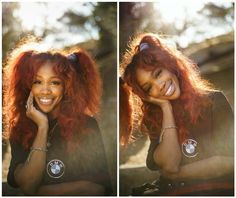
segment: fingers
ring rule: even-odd
[[[168,103],[169,101],[165,99],[161,99],[152,97],[153,96],[149,96],[145,98],[142,99],[145,101],[149,103],[155,104],[156,105],[160,105],[158,106],[165,104],[163,103]]]
[[[150,97],[147,99],[152,103],[158,104],[164,101],[164,100],[158,98]]]
[[[33,95],[31,91],[30,94],[27,100],[26,107],[27,111],[31,111],[33,108]]]
[[[152,103],[156,101],[157,101],[159,100],[150,96],[149,96],[145,98],[142,98],[143,100],[147,102]]]
[[[37,109],[34,105],[33,100],[34,102],[34,98],[32,92],[30,92],[29,96],[26,103],[26,116],[30,119],[38,126],[47,126],[48,128],[48,122],[47,115],[46,115],[39,110],[37,110]]]

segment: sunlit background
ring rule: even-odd
[[[6,59],[7,53],[9,53],[21,39],[30,34],[41,38],[45,46],[49,48],[68,50],[80,47],[85,49],[90,52],[97,62],[103,81],[103,94],[101,111],[97,119],[101,130],[107,157],[108,163],[114,190],[116,194],[117,154],[116,106],[117,94],[116,92],[117,62],[116,46],[117,42],[117,3],[113,2],[76,2],[66,1],[64,2],[41,2],[37,3],[25,2],[2,2],[2,48],[3,64]],[[9,187],[6,182],[6,177],[10,159],[10,150],[7,142],[3,142],[3,168],[2,172],[3,190],[3,195],[17,195],[19,191]]]
[[[68,2],[63,2],[37,3],[23,2],[17,3],[9,2],[2,3],[2,32],[3,62],[5,59],[6,53],[13,48],[19,39],[28,34],[32,34],[41,37],[47,45],[57,48],[72,48],[78,46],[85,48],[95,57],[98,62],[101,73],[104,83],[103,106],[99,122],[102,131],[114,185],[116,181],[116,145],[116,95],[116,52],[117,48],[116,44],[117,38],[116,32],[117,23],[116,3],[95,2],[91,3]],[[234,24],[234,3],[223,0],[219,1],[183,0],[179,0],[175,3],[170,0],[160,0],[156,2],[123,2],[119,3],[120,16],[119,21],[119,38],[120,44],[119,48],[121,57],[125,50],[129,39],[137,33],[148,32],[160,33],[168,38],[168,43],[175,46],[196,62],[197,62],[203,75],[210,81],[215,84],[216,88],[223,90],[233,108],[234,106]],[[155,179],[157,175],[149,172],[145,169],[145,160],[148,144],[144,136],[132,144],[124,151],[121,147],[120,158],[121,167],[120,178],[120,195],[128,195],[131,185],[143,183],[147,181],[146,179]],[[6,180],[7,163],[9,160],[8,147],[3,146],[3,184]]]
[[[121,41],[126,37],[131,36],[136,33],[145,32],[157,32],[171,37],[177,45],[183,48],[187,47],[190,43],[200,42],[205,39],[210,38],[233,31],[234,3],[230,2],[220,1],[209,2],[205,1],[191,1],[191,3],[187,0],[181,0],[174,4],[169,0],[160,0],[155,3],[144,3],[146,2],[138,3],[133,2],[125,3],[120,3],[120,29],[126,28],[127,32],[120,33]],[[123,47],[123,42],[121,44]]]
[[[34,31],[35,35],[39,36],[43,36],[48,28],[52,31],[57,31],[57,34],[51,34],[47,35],[45,39],[51,44],[53,43],[55,47],[59,48],[65,45],[71,45],[91,39],[99,39],[98,27],[88,21],[88,22],[84,21],[83,27],[77,26],[72,27],[65,24],[70,22],[70,17],[69,15],[65,17],[64,13],[70,10],[75,14],[79,16],[87,17],[91,16],[97,4],[98,3],[88,4],[79,4],[74,2],[62,3],[38,3],[38,4],[27,2],[19,3],[19,9],[14,11],[14,16],[20,20],[22,27],[23,31]]]
[[[210,38],[232,31],[233,27],[233,16],[232,3],[218,2],[217,1],[211,4],[207,2],[203,3],[203,1],[192,1],[191,3],[187,0],[181,0],[176,4],[170,7],[170,1],[161,1],[154,4],[154,10],[159,11],[160,13],[160,18],[165,22],[165,26],[171,26],[178,31],[179,31],[177,35],[173,35],[175,41],[183,48],[187,47],[190,43],[195,42],[200,42],[208,38]],[[224,19],[222,15],[225,15]],[[222,21],[218,20],[221,18]]]
[[[127,47],[127,44],[131,38],[140,33],[149,32],[158,33],[166,38],[167,44],[178,49],[197,63],[203,76],[216,86],[217,89],[222,90],[228,99],[233,109],[234,105],[234,2],[222,1],[180,0],[175,2],[170,0],[159,0],[155,2],[121,2],[119,6],[120,17],[119,22],[120,33],[119,37],[120,41],[120,60]],[[126,148],[120,147],[120,195],[129,195],[132,187],[138,186],[144,183],[153,181],[159,177],[159,171],[151,171],[147,169],[145,163],[149,142],[148,138],[140,132],[136,134],[137,140]]]

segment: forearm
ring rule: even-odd
[[[104,195],[105,191],[104,187],[102,185],[98,184],[88,181],[76,181],[74,182],[70,182],[57,184],[40,186],[36,194],[39,195],[46,195],[50,196],[57,195],[81,195],[79,196],[86,195],[91,195],[89,196],[98,195]]]
[[[34,193],[40,184],[40,183],[42,179],[43,173],[45,169],[46,159],[46,153],[45,151],[41,151],[35,150],[30,153],[28,158],[24,164],[22,164],[18,165],[15,171],[15,178],[17,183],[25,194],[34,194]],[[35,148],[39,148],[46,149],[47,132],[47,128],[39,128],[38,131],[37,135],[33,143],[32,147]]]
[[[176,128],[169,128],[164,132],[161,143],[158,146],[155,151],[153,156],[155,161],[160,167],[166,171],[173,172],[177,172],[178,170],[181,159],[181,153],[179,144],[178,139],[177,131]],[[168,105],[164,110],[163,108],[163,121],[162,128],[170,127],[171,126],[175,126],[175,122],[172,110],[172,107]]]
[[[175,180],[191,180],[196,179],[194,180],[201,179],[212,179],[221,177],[221,176],[233,174],[234,166],[234,159],[233,157],[219,156],[215,156],[202,160],[189,164],[180,167],[180,168],[179,172],[174,174],[172,173],[162,172],[163,176],[170,179]]]

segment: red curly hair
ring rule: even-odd
[[[132,41],[129,46],[129,50],[124,55],[120,67],[120,71],[124,82],[120,85],[120,100],[120,109],[120,120],[125,121],[120,125],[124,125],[120,129],[120,140],[121,144],[126,145],[132,136],[132,127],[133,113],[129,110],[137,111],[133,102],[132,99],[138,96],[140,99],[145,98],[146,94],[138,84],[136,77],[136,69],[140,68],[151,71],[158,67],[162,67],[165,68],[177,76],[180,85],[181,95],[178,99],[171,101],[173,107],[173,111],[177,126],[178,126],[178,137],[181,142],[186,138],[189,125],[196,123],[201,116],[202,110],[207,106],[211,104],[211,101],[208,96],[210,92],[214,91],[212,85],[200,77],[200,73],[196,64],[194,63],[176,49],[168,47],[160,37],[155,34],[147,33],[139,36]],[[142,115],[141,126],[146,129],[150,138],[157,138],[161,130],[162,118],[162,112],[159,106],[143,101],[142,102],[141,113]],[[141,43],[148,43],[148,48],[144,49],[140,51],[139,47]],[[128,114],[127,112],[127,108],[129,108]],[[133,98],[128,96],[133,95]]]
[[[69,58],[69,56],[62,52],[48,51],[41,52],[34,50],[29,50],[25,51],[21,49],[15,49],[9,57],[4,68],[4,109],[5,133],[7,137],[22,144],[26,150],[30,147],[37,132],[37,125],[30,119],[26,115],[25,105],[31,90],[32,84],[35,76],[40,67],[47,62],[51,63],[55,72],[62,81],[64,86],[64,93],[57,119],[59,124],[62,137],[71,142],[73,139],[74,132],[81,133],[84,129],[86,132],[86,125],[87,115],[94,115],[99,111],[101,92],[101,80],[97,69],[95,63],[86,51],[79,49],[73,53],[74,59]],[[75,126],[79,121],[79,130],[72,130]]]

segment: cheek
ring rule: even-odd
[[[39,89],[37,87],[33,86],[32,85],[31,91],[33,95],[33,96],[37,95],[38,92],[39,94]]]
[[[61,88],[54,89],[53,93],[54,91],[54,96],[55,94],[58,98],[59,99],[61,100],[64,94],[64,90],[63,87],[59,87]]]
[[[181,91],[180,89],[180,85],[178,79],[176,79],[176,85],[178,90]]]
[[[180,87],[177,81],[176,85],[175,98],[176,99],[180,97],[181,93]]]
[[[173,75],[172,78],[178,88],[180,88],[179,81],[177,77],[178,76]]]
[[[157,97],[155,98],[159,97],[160,93],[158,89],[154,86],[153,87],[151,90],[149,95],[153,97]]]

